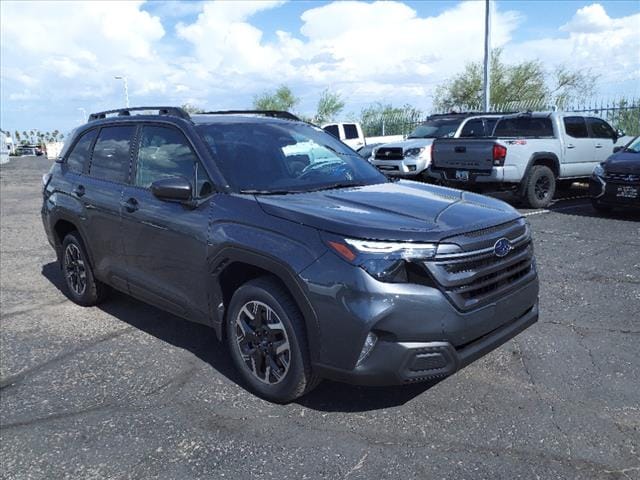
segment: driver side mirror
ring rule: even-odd
[[[616,129],[615,132],[615,136],[614,141],[618,141],[616,140],[623,137],[626,135],[624,131],[621,129]]]
[[[192,200],[192,185],[186,178],[179,176],[173,177],[163,178],[156,181],[151,184],[151,191],[154,196],[161,200],[168,201],[178,201],[180,202]]]

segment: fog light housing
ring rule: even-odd
[[[356,364],[358,366],[364,361],[373,349],[378,339],[376,333],[370,332],[367,336],[363,345],[360,355]]]
[[[416,171],[416,165],[409,165],[408,168],[409,171]]]

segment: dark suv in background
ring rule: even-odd
[[[283,111],[214,112],[191,116],[177,107],[145,107],[92,114],[88,123],[76,130],[44,180],[43,223],[51,244],[56,250],[71,300],[86,306],[98,304],[112,287],[184,318],[211,326],[227,342],[231,357],[251,390],[278,403],[290,401],[310,390],[322,377],[369,385],[401,384],[446,377],[495,348],[538,320],[538,283],[530,229],[518,212],[501,201],[466,192],[413,182],[389,180],[339,140]]]

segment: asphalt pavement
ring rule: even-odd
[[[1,235],[0,240],[0,478],[13,479],[153,479],[227,478],[348,479],[640,479],[640,215],[618,213],[606,218],[595,213],[584,197],[584,189],[574,188],[547,210],[523,210],[532,226],[541,283],[541,317],[537,324],[476,363],[430,388],[424,385],[388,388],[363,388],[326,381],[301,400],[282,407],[262,400],[243,390],[226,351],[207,327],[192,324],[118,293],[98,308],[81,308],[64,297],[61,273],[43,231],[40,218],[40,180],[51,161],[25,157],[0,166]]]

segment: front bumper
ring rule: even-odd
[[[421,174],[428,166],[428,160],[423,158],[407,157],[401,160],[380,160],[373,157],[369,162],[387,175],[394,176],[412,177]]]
[[[591,175],[589,182],[589,194],[593,201],[603,205],[636,208],[640,208],[640,183],[613,182],[596,175]]]
[[[349,265],[329,252],[300,273],[308,289],[306,293],[318,319],[318,355],[313,362],[314,369],[323,377],[354,384],[371,385],[395,385],[444,377],[450,375],[499,346],[535,322],[538,317],[538,281],[535,269],[527,282],[490,302],[471,310],[459,310],[438,287],[416,284],[378,282],[360,268]],[[358,364],[358,358],[368,332],[375,332],[379,340],[366,358]]]

